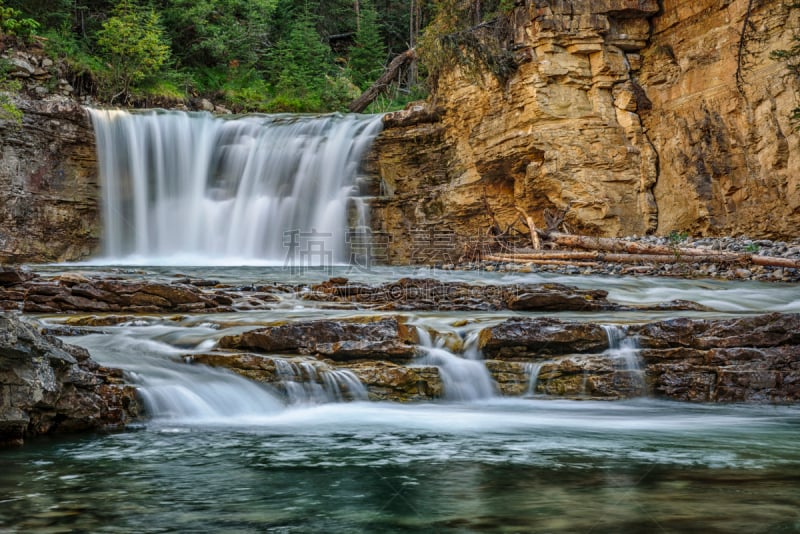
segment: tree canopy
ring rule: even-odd
[[[50,55],[66,61],[72,68],[72,84],[81,94],[91,94],[107,102],[130,105],[169,104],[169,100],[207,98],[223,103],[235,111],[326,111],[346,109],[347,102],[378,79],[392,58],[417,45],[428,24],[435,21],[428,33],[441,30],[442,4],[431,0],[125,0],[3,0],[11,22],[3,24],[2,31],[40,34]],[[389,96],[372,105],[372,112],[396,108],[425,94],[425,66],[412,65],[394,80]],[[446,0],[453,8],[450,24],[467,29],[473,21],[487,17],[507,0]]]

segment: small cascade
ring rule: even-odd
[[[348,400],[368,400],[368,393],[365,387],[352,371],[344,369],[335,369],[321,362],[303,361],[292,361],[274,357],[277,378],[279,379],[278,387],[284,390],[287,399],[290,404],[317,404],[329,402],[340,402]]]
[[[602,325],[607,334],[609,345],[609,349],[605,352],[613,361],[617,373],[629,377],[631,391],[642,395],[645,391],[644,373],[639,355],[639,349],[637,340],[633,337],[628,336],[626,328],[620,325]]]
[[[527,396],[533,396],[537,395],[536,389],[537,389],[539,374],[546,361],[541,361],[537,362],[533,362],[525,364],[525,371],[528,376],[528,385],[525,394]]]
[[[148,415],[156,420],[220,422],[242,419],[262,417],[280,412],[284,407],[283,401],[269,387],[261,385],[226,371],[210,368],[197,368],[185,365],[164,363],[158,367],[150,366],[140,373],[131,373],[133,379],[138,385],[138,391]]]
[[[444,348],[444,339],[434,340],[426,328],[416,327],[424,355],[417,362],[426,365],[438,367],[444,388],[445,399],[457,401],[469,401],[485,399],[495,396],[496,392],[495,384],[480,355],[477,345],[477,333],[469,336],[465,342],[464,357],[456,355]]]
[[[217,264],[221,261],[237,264],[263,261],[287,264],[293,267],[326,266],[347,261],[347,228],[366,225],[368,216],[364,202],[355,202],[355,220],[348,221],[349,202],[360,195],[355,181],[364,154],[381,128],[381,116],[339,115],[317,116],[257,115],[225,120],[206,113],[156,112],[129,113],[124,111],[89,109],[96,135],[103,199],[104,253],[108,260],[180,264]]]

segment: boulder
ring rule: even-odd
[[[336,361],[342,361],[371,358],[393,361],[409,361],[417,355],[418,336],[415,329],[406,325],[404,317],[386,317],[361,320],[325,320],[293,323],[254,330],[237,335],[222,337],[219,342],[219,348],[242,350],[255,350],[268,353],[315,354],[330,358]]]
[[[608,338],[605,330],[600,325],[589,323],[565,322],[548,318],[511,318],[495,326],[482,330],[479,339],[479,347],[486,358],[527,360],[546,359],[550,356],[589,352],[601,352],[609,347]]]
[[[85,349],[69,345],[51,336],[41,334],[35,326],[11,314],[0,314],[0,444],[20,444],[29,437],[60,432],[92,431],[122,427],[139,413],[134,388],[123,384],[121,371],[102,367],[92,360]]]

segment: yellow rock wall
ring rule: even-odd
[[[738,48],[748,0],[720,1],[637,0],[565,1],[530,1],[515,9],[513,48],[521,66],[505,87],[488,75],[479,81],[456,68],[442,77],[427,110],[413,109],[388,116],[386,130],[377,141],[371,164],[383,181],[384,196],[374,205],[374,226],[395,236],[394,261],[413,260],[410,232],[451,232],[464,236],[476,236],[488,228],[487,202],[503,226],[515,222],[520,207],[542,225],[544,208],[568,209],[567,223],[577,232],[611,236],[682,231],[700,234],[796,235],[800,222],[797,134],[788,119],[800,92],[784,66],[768,57],[771,50],[788,47],[800,14],[779,1],[753,1],[743,53],[741,93],[736,82]],[[441,120],[431,120],[433,106],[441,111]]]

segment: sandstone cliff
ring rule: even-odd
[[[386,129],[376,144],[374,166],[382,181],[383,196],[375,201],[375,227],[395,235],[394,261],[416,260],[417,245],[432,244],[437,233],[479,236],[489,225],[484,196],[504,226],[518,219],[517,206],[529,212],[542,225],[544,208],[568,209],[567,223],[575,230],[602,236],[686,231],[702,235],[739,234],[770,237],[795,235],[800,221],[798,136],[790,121],[790,110],[797,105],[799,88],[784,66],[768,57],[771,50],[789,47],[800,13],[781,2],[754,1],[748,12],[748,0],[680,2],[676,1],[526,1],[513,11],[514,43],[520,68],[504,87],[489,75],[476,82],[456,68],[441,78],[433,104],[441,109],[441,120],[425,110],[411,110],[388,116]],[[441,260],[459,254],[456,242]],[[737,77],[741,39],[741,75]]]

